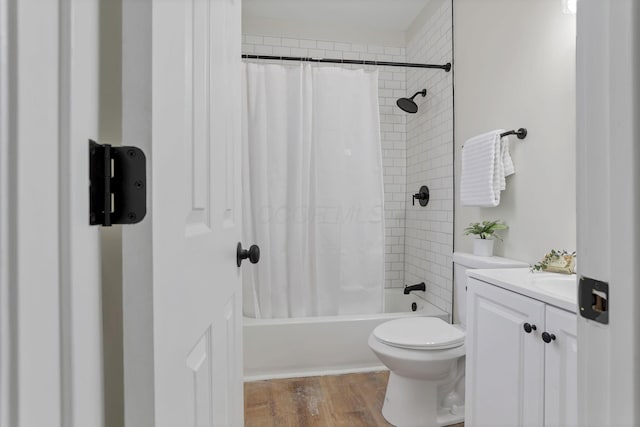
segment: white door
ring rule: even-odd
[[[550,306],[546,306],[546,314],[545,331],[556,338],[545,345],[545,427],[567,427],[578,426],[577,389],[578,378],[577,373],[578,366],[577,347],[577,319],[575,314]]]
[[[100,426],[104,424],[103,409],[99,229],[89,225],[88,162],[88,139],[98,139],[98,81],[99,75],[98,0],[64,0],[45,2],[37,0],[0,0],[0,172],[0,427],[52,426]]]
[[[544,330],[545,303],[540,302],[474,279],[469,279],[467,294],[467,326],[466,347],[467,351],[465,424],[474,427],[530,427],[543,425],[544,359],[544,348],[539,336]],[[528,333],[524,329],[525,322],[537,328]]]
[[[239,426],[243,425],[240,270],[236,265],[236,246],[241,236],[240,151],[241,60],[240,0],[125,0],[123,4],[123,144],[141,147],[147,155],[148,197],[148,216],[138,225],[123,228],[125,419],[127,427]]]

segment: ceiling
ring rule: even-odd
[[[315,26],[338,27],[349,27],[355,30],[361,29],[382,31],[405,32],[413,21],[419,14],[429,0],[243,0],[243,14],[256,18],[292,22],[302,25],[306,24]]]

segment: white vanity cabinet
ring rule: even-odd
[[[465,427],[527,427],[531,426],[560,427],[577,425],[577,371],[576,314],[553,306],[541,300],[520,294],[470,277],[467,290],[466,381],[466,404]]]
[[[545,346],[545,399],[544,418],[546,427],[568,427],[577,426],[578,409],[577,404],[577,321],[576,314],[546,304],[545,325],[545,330],[557,338]]]

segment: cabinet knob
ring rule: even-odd
[[[523,328],[526,333],[530,333],[533,331],[537,330],[537,328],[535,324],[524,323]]]
[[[547,332],[543,332],[542,335],[542,339],[545,343],[549,343],[552,341],[556,340],[556,336]]]

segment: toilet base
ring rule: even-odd
[[[456,400],[454,399],[447,399],[442,395],[445,390],[455,394],[455,391],[449,391],[450,387],[443,387],[442,382],[413,379],[400,376],[391,371],[389,378],[382,411],[384,418],[393,425],[399,427],[440,427],[458,423],[464,421],[464,405],[453,405],[449,407],[444,407],[439,403],[443,400]]]

